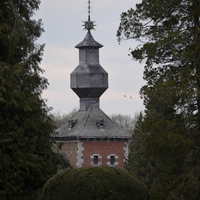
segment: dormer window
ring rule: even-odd
[[[104,129],[104,122],[103,118],[99,118],[96,123],[98,128],[100,129]]]
[[[70,119],[68,122],[69,126],[69,130],[73,128],[77,122],[79,120],[77,119]]]

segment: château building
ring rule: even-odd
[[[55,151],[63,154],[69,161],[72,167],[107,166],[114,166],[120,168],[124,168],[124,163],[128,155],[128,147],[131,137],[130,133],[118,127],[100,108],[100,97],[108,88],[108,74],[102,67],[99,62],[99,49],[103,47],[100,43],[96,42],[91,34],[91,30],[94,29],[94,22],[90,20],[90,14],[89,12],[88,19],[84,24],[87,33],[83,41],[76,46],[79,50],[79,63],[78,65],[71,74],[70,84],[72,90],[76,93],[80,100],[80,107],[77,113],[66,123],[56,130],[52,135],[52,139],[55,144]]]

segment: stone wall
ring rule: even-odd
[[[78,151],[78,142],[76,141],[72,142],[74,141],[69,141],[65,142],[56,142],[56,143],[54,147],[55,152],[59,152],[63,154],[64,153],[67,159],[70,163],[73,168],[75,168],[76,167]]]

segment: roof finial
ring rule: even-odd
[[[90,18],[90,14],[91,12],[90,7],[91,9],[90,4],[90,0],[88,0],[88,21],[82,21],[84,22],[84,26],[83,24],[85,30],[88,30],[90,32],[91,29],[94,29],[95,30],[94,26],[97,26],[93,23],[95,23],[95,21],[91,21]]]
[[[90,0],[88,0],[88,21],[90,21]]]

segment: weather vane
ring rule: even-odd
[[[93,23],[95,23],[95,21],[91,21],[90,18],[90,12],[91,14],[90,5],[90,0],[88,0],[88,21],[83,21],[84,25],[82,26],[84,26],[84,30],[88,30],[90,32],[91,29],[94,29],[95,30],[94,26],[97,26]]]

